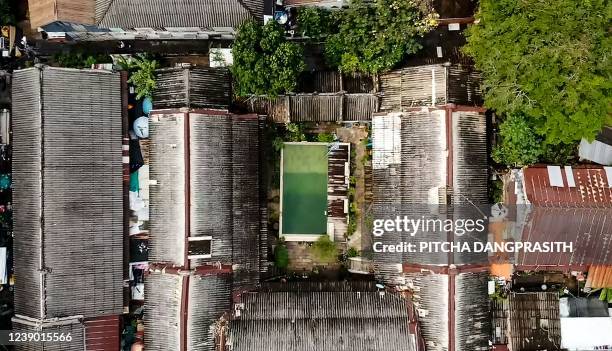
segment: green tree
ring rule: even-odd
[[[537,163],[544,151],[542,138],[536,134],[533,127],[524,117],[516,115],[511,115],[501,123],[499,134],[501,138],[500,144],[494,148],[492,156],[495,161],[501,164],[515,166],[523,166]]]
[[[15,17],[11,7],[10,4],[9,0],[0,0],[0,25],[11,25],[15,23]]]
[[[335,31],[335,27],[338,25],[336,21],[339,17],[338,15],[341,11],[331,11],[327,9],[315,6],[308,6],[298,9],[297,19],[298,29],[300,35],[308,37],[315,40],[319,40]]]
[[[391,69],[403,60],[407,55],[417,52],[421,47],[417,39],[436,25],[436,14],[424,14],[414,2],[401,0],[376,0],[373,5],[367,4],[362,0],[353,0],[345,11],[339,12],[339,24],[336,32],[328,36],[325,45],[325,52],[328,63],[333,66],[337,66],[342,72],[362,72],[374,74]]]
[[[523,116],[548,145],[572,144],[584,137],[592,139],[605,123],[612,123],[612,87],[610,54],[612,50],[609,29],[612,12],[612,4],[606,0],[577,1],[573,0],[539,1],[495,0],[481,0],[477,18],[479,23],[470,27],[467,32],[468,43],[464,51],[473,57],[477,68],[482,71],[486,106],[495,110],[500,114],[519,115]],[[521,138],[529,145],[535,143],[533,135],[530,131],[528,136]],[[527,149],[517,150],[530,154],[522,158],[527,161],[533,160],[533,152]]]
[[[299,45],[287,42],[284,31],[280,25],[274,21],[269,21],[263,26],[255,21],[247,21],[239,27],[232,49],[233,57],[233,64],[230,69],[236,81],[235,90],[237,96],[260,95],[274,96],[295,90],[299,74],[304,70],[303,51]]]
[[[311,247],[311,253],[317,261],[325,263],[331,263],[337,261],[338,255],[338,250],[335,243],[331,240],[327,234],[320,235],[320,237]]]

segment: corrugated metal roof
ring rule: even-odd
[[[344,291],[318,291],[311,289],[299,291],[289,288],[290,292],[281,291],[250,293],[243,294],[240,302],[245,306],[230,324],[229,342],[233,351],[264,351],[288,350],[295,351],[326,350],[351,351],[356,350],[380,350],[387,349],[413,351],[415,347],[414,335],[410,333],[409,325],[408,302],[401,297],[388,292],[382,295],[375,291],[361,291],[357,287]]]
[[[536,293],[512,293],[509,297],[509,339],[512,350],[530,351],[547,350],[559,350],[561,344],[559,306],[559,296],[557,292],[540,292]]]
[[[521,241],[540,244],[548,242],[564,242],[573,246],[573,252],[557,250],[550,252],[536,252],[521,251],[518,255],[516,261],[519,270],[532,269],[560,270],[567,271],[571,268],[578,269],[594,264],[612,265],[612,220],[610,209],[598,208],[569,208],[535,207],[528,216],[522,234]]]
[[[156,79],[157,85],[153,95],[154,108],[159,109],[182,108],[205,108],[228,109],[231,102],[231,82],[229,71],[224,68],[172,68],[166,69],[158,70]]]
[[[362,93],[356,94],[334,93],[326,94],[308,94],[286,95],[280,96],[276,98],[260,97],[253,97],[249,98],[247,105],[250,111],[255,113],[268,115],[271,120],[278,123],[297,122],[330,122],[353,121],[366,121],[371,119],[373,115],[378,109],[378,97],[374,94]]]
[[[208,351],[215,351],[215,336],[220,332],[214,329],[216,321],[225,313],[231,311],[231,299],[232,279],[230,274],[209,275],[203,276],[166,274],[159,272],[153,272],[145,277],[145,306],[144,321],[146,333],[145,346],[147,350],[180,350],[180,331],[182,305],[185,310],[186,315],[187,350]]]
[[[409,273],[405,275],[408,279],[408,284],[414,291],[412,298],[414,304],[418,311],[421,328],[421,332],[424,339],[427,350],[438,351],[447,351],[449,343],[449,275],[437,274]]]
[[[612,145],[596,140],[589,142],[585,139],[582,139],[579,146],[579,155],[580,159],[588,160],[602,165],[608,166],[612,166]]]
[[[612,127],[605,126],[597,136],[594,141],[590,142],[585,139],[582,139],[579,147],[579,157],[605,166],[612,166]]]
[[[605,126],[600,133],[596,136],[596,140],[607,144],[608,145],[612,145],[612,126]]]
[[[83,351],[85,344],[85,325],[77,319],[68,320],[57,323],[32,325],[31,321],[22,319],[17,316],[13,318],[12,332],[17,333],[58,333],[58,335],[70,335],[72,339],[71,342],[34,342],[18,343],[15,347],[15,351]]]
[[[338,95],[321,95],[302,94],[294,96],[290,96],[290,121],[295,122],[299,122],[314,121],[318,122],[329,121],[341,121],[342,117],[343,107],[342,96]]]
[[[297,91],[301,93],[333,93],[341,91],[342,81],[342,75],[337,71],[315,71],[313,72],[303,72],[298,80],[298,84]]]
[[[344,104],[343,121],[367,121],[371,120],[374,113],[378,111],[379,98],[375,95],[371,94],[345,94]]]
[[[452,113],[453,167],[453,179],[454,201],[457,204],[469,204],[469,202],[476,204],[483,205],[488,203],[488,194],[487,190],[488,180],[488,164],[487,143],[486,120],[484,113],[471,111],[460,111]]]
[[[15,71],[16,78],[13,87],[14,95],[13,102],[16,114],[19,118],[13,122],[13,158],[12,162],[13,176],[13,197],[16,201],[12,204],[15,216],[13,229],[16,236],[14,241],[15,291],[15,313],[30,316],[41,316],[41,276],[38,271],[40,267],[39,259],[43,253],[40,245],[42,230],[40,223],[42,190],[41,168],[42,164],[42,131],[40,127],[42,123],[42,117],[40,111],[41,101],[39,72],[34,69],[24,71]]]
[[[442,220],[457,218],[483,218],[479,208],[487,202],[487,168],[486,119],[481,109],[443,108],[422,109],[374,116],[372,133],[373,143],[373,218],[392,219],[397,215],[412,218],[434,218]],[[394,253],[375,253],[373,258],[380,278],[391,283],[404,285],[402,277],[407,279],[405,285],[413,291],[413,299],[419,312],[419,321],[427,350],[446,351],[453,347],[458,351],[488,350],[490,327],[487,287],[488,274],[486,253],[456,252],[452,254],[417,250],[416,252]],[[486,232],[463,236],[452,235],[441,229],[430,229],[415,233],[387,231],[375,240],[385,244],[411,243],[419,247],[421,242],[445,242],[452,240],[457,243],[486,241]],[[475,272],[455,271],[459,266],[478,265]]]
[[[259,115],[266,115],[272,121],[276,123],[288,123],[290,118],[289,112],[290,106],[290,96],[281,96],[274,98],[270,98],[263,96],[251,96],[247,101],[248,110]]]
[[[120,333],[121,321],[119,315],[115,315],[111,316],[106,316],[89,319],[84,321],[84,323],[86,334],[86,351],[115,351],[119,347],[121,342]]]
[[[413,292],[412,299],[419,314],[419,321],[427,350],[445,351],[449,349],[450,338],[454,337],[453,342],[457,351],[487,351],[491,325],[489,310],[489,298],[487,292],[488,272],[464,273],[453,275],[420,272],[418,273],[406,273],[407,285]],[[449,332],[450,316],[454,312],[454,333]],[[454,297],[450,293],[451,278],[454,282]],[[451,302],[454,303],[454,310],[451,309]]]
[[[15,291],[17,313],[36,318],[47,318],[76,315],[91,317],[123,313],[122,285],[123,269],[122,260],[117,260],[117,252],[123,251],[123,211],[121,79],[119,74],[101,71],[52,68],[42,66],[14,72],[14,135],[15,139],[13,159],[15,214],[15,261],[17,282]]]
[[[187,331],[188,345],[187,350],[215,351],[215,337],[220,331],[215,329],[215,323],[223,314],[231,310],[231,275],[222,275],[220,276],[193,276],[189,278],[189,284]]]
[[[211,262],[218,261],[229,263],[233,262],[232,256],[233,248],[233,192],[242,189],[242,184],[235,184],[233,178],[233,167],[239,165],[233,161],[232,151],[234,146],[232,122],[230,115],[213,116],[204,114],[189,113],[189,125],[190,133],[189,148],[191,176],[190,194],[191,200],[190,208],[191,214],[190,236],[212,236]],[[256,245],[256,241],[245,243],[252,246]],[[257,195],[257,188],[249,190]],[[250,225],[248,221],[243,225]]]
[[[482,103],[480,88],[480,76],[471,65],[453,65],[433,64],[402,68],[384,74],[380,77],[381,111],[401,111],[418,106],[443,105],[449,103],[464,105],[477,106]]]
[[[612,264],[612,224],[610,216],[612,205],[612,190],[609,186],[605,170],[600,167],[582,167],[564,168],[561,172],[560,183],[564,187],[551,187],[547,167],[529,167],[520,172],[524,193],[532,205],[527,207],[520,205],[516,210],[526,214],[525,219],[519,223],[522,227],[522,241],[531,243],[564,242],[572,245],[573,252],[556,250],[552,252],[521,252],[517,257],[516,263],[519,269],[543,269],[567,271],[571,269],[585,269],[591,264],[607,265]],[[572,177],[576,187],[569,187]]]
[[[344,75],[337,71],[314,71],[310,72],[303,72],[298,80],[298,86],[296,92],[301,93],[332,93],[345,92],[350,94],[373,93],[374,89],[374,83],[372,77],[364,74]]]
[[[612,184],[608,183],[606,172],[602,167],[592,166],[594,167],[573,167],[572,172],[576,185],[575,187],[568,187],[566,172],[562,172],[564,187],[555,187],[551,186],[548,174],[546,167],[530,167],[523,170],[524,181],[527,198],[532,204],[536,205],[562,207],[599,207],[612,208]]]
[[[185,166],[184,118],[182,113],[174,114],[152,114],[149,120],[149,137],[150,141],[149,160],[149,177],[154,182],[150,186],[150,218],[149,225],[151,236],[149,244],[149,261],[154,262],[170,262],[179,266],[183,264],[184,240],[176,240],[185,233],[185,186],[184,182]]]
[[[492,299],[491,302],[492,329],[491,332],[492,332],[491,339],[494,345],[505,345],[509,343],[508,338],[509,308],[509,304],[508,299]]]
[[[260,187],[259,175],[261,171],[259,159],[260,144],[259,123],[256,119],[238,117],[233,119],[232,130],[232,177],[234,184],[234,190],[232,194],[232,228],[233,234],[232,239],[234,272],[234,286],[247,286],[259,283],[259,274],[261,270],[259,252],[259,245],[262,241],[261,225],[260,216],[260,199],[259,191]]]
[[[258,20],[262,19],[263,13],[264,1],[260,0],[114,0],[99,23],[102,27],[115,28],[198,27],[204,28],[225,27],[237,28],[244,21],[255,16]]]
[[[180,350],[180,334],[179,330],[180,320],[180,312],[182,285],[182,280],[187,278],[179,275],[161,274],[153,273],[145,277],[145,297],[144,326],[146,331],[145,346],[147,350]]]
[[[418,106],[427,106],[447,103],[446,90],[446,67],[442,65],[428,65],[426,66],[408,67],[383,74],[380,78],[381,111],[401,111],[407,108]]]
[[[434,110],[414,111],[374,117],[373,130],[373,180],[374,218],[392,218],[396,214],[413,218],[436,218],[444,220],[452,215],[457,218],[482,218],[481,207],[487,203],[487,170],[486,119],[482,112],[457,111],[452,113],[452,128],[446,128],[446,110]],[[455,253],[452,259],[445,253],[409,252],[401,254],[383,253],[379,258],[387,264],[398,263],[431,264],[438,265],[450,263],[459,264],[483,263],[487,261],[486,253]],[[447,232],[440,230],[429,230],[415,234],[388,232],[376,240],[388,244],[402,242],[411,242],[418,246],[421,242],[448,241]],[[486,232],[454,238],[456,242],[486,241]],[[452,130],[452,164],[447,157],[447,132]],[[452,189],[447,189],[447,178],[450,171],[453,175]],[[436,205],[436,211],[432,211],[432,205]],[[396,122],[387,121],[393,117]]]
[[[195,110],[187,113],[173,113],[169,111],[153,111],[150,120],[151,158],[150,177],[158,183],[150,187],[151,225],[150,261],[155,262],[170,262],[178,266],[183,266],[185,249],[184,240],[186,227],[185,220],[186,158],[189,154],[190,224],[190,237],[211,236],[211,259],[199,259],[192,261],[193,267],[218,261],[236,265],[236,271],[250,272],[245,279],[257,283],[259,268],[258,256],[260,227],[259,194],[259,130],[259,121],[254,115],[242,116],[216,111]],[[189,145],[185,144],[185,136],[189,134]],[[189,125],[184,124],[188,117]]]
[[[487,287],[489,275],[487,271],[478,273],[466,273],[457,275],[455,279],[455,351],[488,351],[489,347],[488,343],[491,329],[491,321],[489,307],[489,297]]]
[[[150,242],[150,261],[158,263],[170,263],[192,273],[188,276],[181,276],[155,271],[146,277],[145,318],[147,350],[178,350],[181,344],[181,331],[187,332],[187,350],[214,350],[214,323],[226,311],[230,310],[231,291],[258,285],[260,268],[260,231],[261,219],[259,189],[259,121],[256,115],[235,115],[216,110],[187,110],[180,112],[173,110],[155,110],[150,115],[150,174],[157,184],[150,186],[151,219]],[[210,258],[189,259],[190,267],[186,267],[185,237],[211,237]],[[204,276],[192,271],[205,266],[212,271]],[[230,265],[229,272],[214,271],[218,264]],[[179,316],[182,310],[188,313],[186,324]]]

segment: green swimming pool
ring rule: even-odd
[[[282,201],[281,205],[282,235],[301,234],[323,234],[327,232],[327,218],[326,214],[327,206],[328,160],[328,148],[327,144],[311,143],[286,143],[282,152],[282,182],[281,191]]]

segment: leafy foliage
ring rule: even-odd
[[[359,256],[359,252],[356,248],[351,246],[352,247],[349,247],[346,253],[347,257],[351,258],[352,257],[357,257]]]
[[[333,12],[327,9],[315,6],[307,6],[299,9],[297,16],[298,30],[302,36],[308,37],[312,39],[319,40],[333,32],[335,27],[339,24],[335,23],[339,18],[338,11]]]
[[[605,123],[612,123],[612,66],[610,62],[611,38],[608,31],[612,12],[611,2],[604,0],[579,1],[569,0],[545,1],[481,0],[478,18],[479,24],[471,26],[467,32],[468,43],[464,51],[474,58],[477,67],[484,74],[485,105],[501,114],[521,115],[535,131],[526,131],[523,124],[511,123],[513,132],[520,133],[525,132],[527,136],[511,135],[514,147],[508,147],[502,152],[511,163],[530,163],[540,151],[528,149],[539,144],[539,138],[547,145],[571,144],[584,137],[592,139]]]
[[[12,10],[9,0],[0,0],[0,25],[11,25],[15,23],[15,17]]]
[[[137,95],[137,99],[148,97],[151,97],[156,87],[155,72],[158,67],[158,62],[155,60],[150,58],[145,55],[138,55],[128,59],[123,59],[119,62],[122,67],[130,72],[130,76],[128,83],[133,84],[135,87]]]
[[[603,288],[600,293],[599,300],[604,301],[605,301],[610,304],[612,303],[612,288]]]
[[[81,52],[70,52],[68,53],[59,53],[54,55],[53,58],[54,64],[60,67],[75,68],[90,68],[94,64],[108,63],[112,63],[111,57],[107,55],[87,55]]]
[[[235,91],[238,96],[247,96],[252,94],[274,96],[295,90],[299,74],[304,70],[303,51],[299,45],[287,42],[282,27],[274,21],[269,21],[263,26],[255,21],[247,21],[239,27],[232,49],[234,61],[231,70],[236,82]]]
[[[321,134],[317,134],[317,141],[320,142],[324,142],[329,143],[333,142],[335,138],[333,134],[329,133],[319,133]]]
[[[288,123],[285,125],[286,129],[285,140],[291,142],[298,142],[305,141],[306,137],[303,124],[295,123]]]
[[[277,246],[276,246],[274,251],[275,263],[276,267],[283,269],[287,269],[289,262],[289,257],[288,250],[284,242],[285,241],[280,241]]]
[[[314,242],[311,248],[311,252],[315,259],[320,262],[327,263],[335,262],[338,257],[338,251],[335,243],[331,240],[327,234],[323,234],[316,242]]]
[[[401,0],[376,0],[374,5],[365,4],[363,0],[352,0],[347,10],[338,13],[339,21],[337,31],[328,36],[325,45],[325,52],[328,63],[333,66],[337,66],[342,72],[362,72],[374,74],[390,69],[399,63],[409,54],[417,52],[421,47],[416,38],[424,34],[436,25],[436,15],[432,13],[426,16],[416,6],[414,2]]]
[[[537,163],[544,151],[542,138],[536,134],[533,128],[523,116],[511,115],[501,124],[499,134],[501,138],[501,143],[493,151],[492,156],[495,161],[502,164],[516,166],[523,166]]]

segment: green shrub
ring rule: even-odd
[[[330,133],[322,133],[317,135],[317,141],[320,142],[330,143],[334,142],[334,135]]]
[[[323,234],[311,247],[311,253],[317,261],[325,263],[329,263],[336,262],[338,257],[338,251],[335,242],[331,241],[327,234]]]
[[[132,57],[129,59],[122,59],[119,61],[119,65],[130,73],[129,83],[134,85],[137,95],[137,99],[148,97],[151,97],[156,87],[156,71],[158,67],[158,63],[156,60],[152,59],[145,55],[140,54]]]
[[[289,255],[288,250],[283,240],[282,242],[281,240],[275,248],[274,252],[275,262],[275,266],[281,269],[285,269],[288,267],[289,261]]]
[[[349,247],[346,253],[347,257],[351,258],[352,257],[357,257],[359,256],[359,252],[356,248],[352,247]]]

